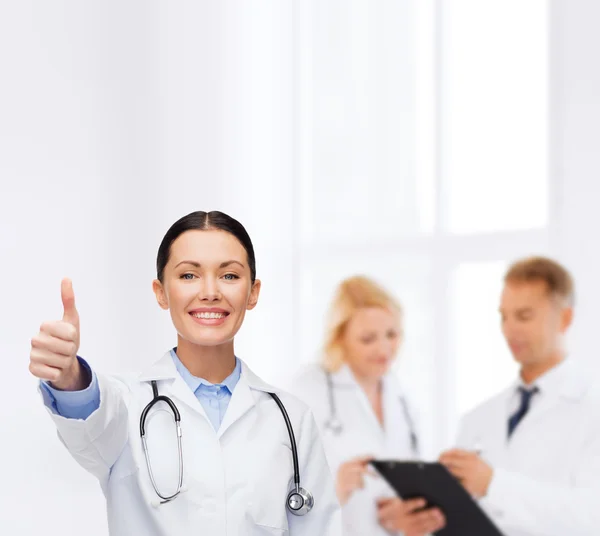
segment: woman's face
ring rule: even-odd
[[[342,346],[346,362],[357,377],[364,379],[378,379],[387,373],[400,345],[400,320],[398,315],[386,309],[378,307],[361,308],[355,312],[347,323],[342,338]]]
[[[202,346],[215,346],[231,342],[243,323],[246,311],[255,307],[260,292],[260,280],[252,284],[247,252],[239,241],[230,233],[219,230],[194,230],[183,233],[172,243],[169,260],[164,270],[163,283],[155,279],[153,286],[159,305],[170,312],[173,323],[180,337],[190,343]]]

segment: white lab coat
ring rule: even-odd
[[[111,536],[181,536],[201,534],[215,536],[267,535],[314,536],[327,534],[338,536],[341,531],[333,481],[312,414],[306,406],[294,397],[263,382],[242,361],[242,372],[219,430],[215,431],[198,400],[176,370],[170,352],[166,354],[146,372],[132,381],[98,375],[101,397],[100,407],[84,421],[67,419],[51,413],[61,439],[77,462],[99,479],[107,501],[108,522]],[[153,397],[150,380],[158,380],[159,394],[170,396],[180,411],[184,462],[184,492],[171,502],[159,505],[149,477],[140,437],[140,413]],[[153,472],[162,495],[175,491],[178,475],[178,455],[175,429],[171,411],[165,411],[165,404],[159,404],[148,414],[146,431]],[[298,517],[286,512],[285,501],[293,483],[293,466],[289,436],[281,412],[267,391],[278,393],[288,412],[297,442],[301,483],[314,497],[314,508],[306,516]]]
[[[596,536],[600,530],[600,402],[597,391],[576,363],[568,359],[538,380],[540,392],[533,398],[530,409],[507,442],[507,421],[515,409],[515,393],[517,383],[474,410],[464,418],[459,435],[459,446],[466,449],[481,448],[482,457],[494,467],[494,475],[486,497],[480,503],[506,536]]]
[[[343,432],[337,437],[324,425],[330,417],[330,407],[325,373],[319,365],[310,365],[300,372],[289,387],[292,392],[310,405],[322,433],[326,454],[335,476],[341,464],[358,456],[370,455],[380,459],[414,459],[416,454],[411,447],[410,430],[400,399],[404,395],[394,374],[390,372],[383,379],[383,404],[384,424],[382,428],[365,394],[356,381],[350,369],[346,365],[332,375],[337,416],[343,425]],[[364,489],[356,490],[342,510],[344,536],[387,536],[391,534],[378,523],[376,502],[378,498],[396,496],[394,490],[380,477],[367,476]],[[407,400],[411,421],[416,422],[414,407]]]

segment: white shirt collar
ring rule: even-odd
[[[356,379],[351,369],[347,364],[343,364],[336,372],[331,373],[332,383],[338,387],[352,387],[360,389],[360,385]],[[383,391],[387,392],[391,391],[400,393],[401,390],[393,365],[382,378]]]
[[[138,377],[139,382],[147,382],[153,380],[175,379],[179,374],[172,358],[171,351],[168,351],[159,359],[152,364],[142,373]],[[280,388],[269,384],[256,375],[243,360],[238,358],[241,365],[241,376],[244,376],[245,380],[250,388],[266,392],[281,392]]]
[[[535,386],[543,396],[563,396],[577,399],[582,396],[586,389],[587,383],[585,375],[581,373],[577,364],[573,358],[568,357],[546,372],[541,376],[532,384],[526,384],[520,376],[518,378],[514,385],[514,392],[516,393],[520,387],[530,390]]]

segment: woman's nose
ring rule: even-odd
[[[219,290],[218,285],[215,278],[207,277],[203,279],[203,283],[200,288],[199,296],[201,300],[206,301],[218,301],[220,298],[220,294]]]

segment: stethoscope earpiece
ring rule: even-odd
[[[311,493],[300,487],[297,488],[291,491],[287,498],[287,503],[286,505],[291,514],[298,516],[304,516],[314,507],[314,499]]]

